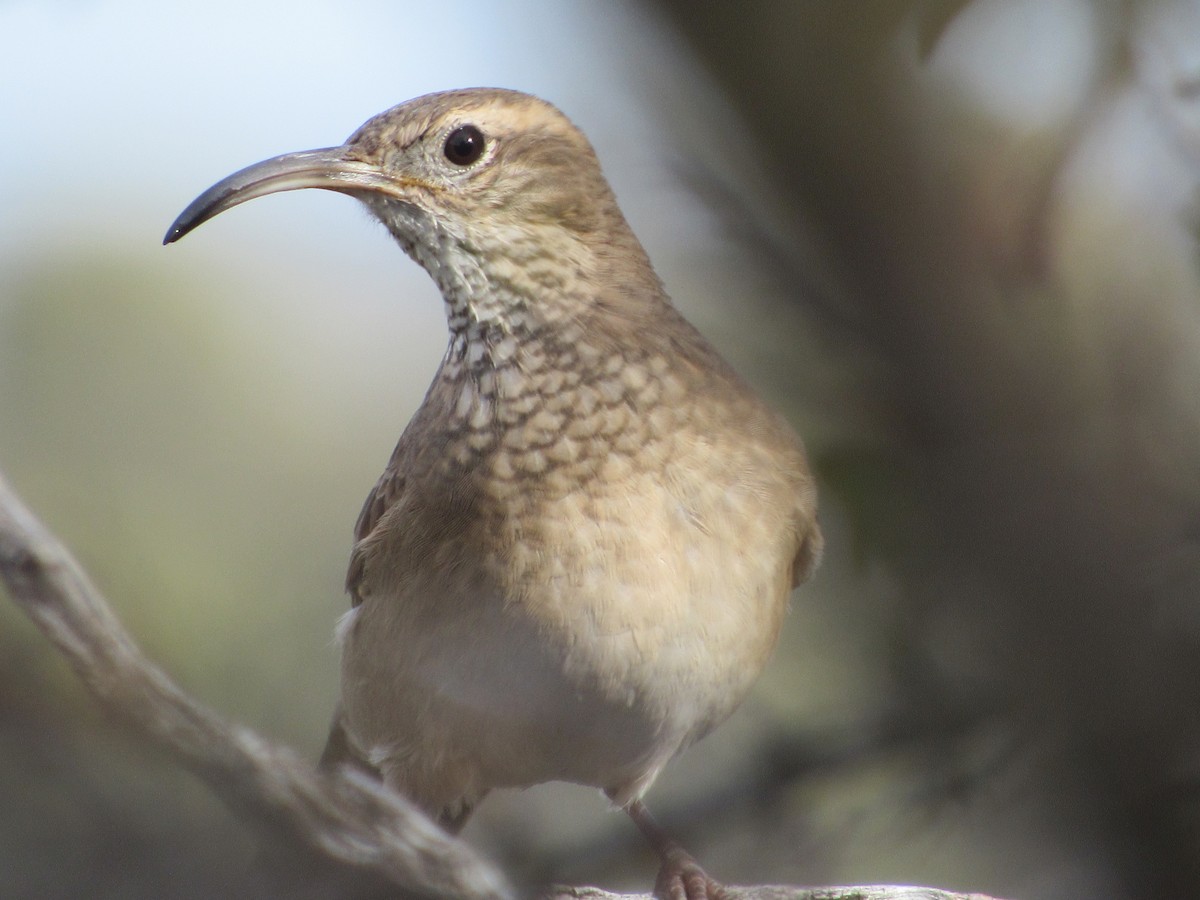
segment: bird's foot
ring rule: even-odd
[[[660,900],[723,900],[725,893],[723,886],[709,876],[693,857],[677,845],[664,852],[662,865],[656,880],[654,894]]]
[[[670,837],[654,819],[641,799],[634,799],[625,806],[626,812],[649,841],[663,862],[655,884],[655,896],[660,900],[725,900],[727,895],[723,886],[709,876],[690,854],[685,851],[680,844]]]

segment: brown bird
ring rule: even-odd
[[[491,789],[561,780],[599,787],[632,817],[664,858],[657,889],[673,897],[701,898],[720,889],[651,819],[641,799],[667,762],[730,715],[758,676],[775,644],[791,590],[811,573],[821,553],[815,490],[800,440],[675,309],[621,212],[588,140],[560,111],[538,98],[508,90],[470,89],[421,96],[370,119],[341,146],[279,156],[238,172],[206,191],[171,225],[165,244],[241,202],[278,191],[324,187],[362,200],[436,282],[444,297],[451,340],[432,383],[360,513],[347,579],[352,607],[338,627],[342,648],[342,697],[323,762],[364,764],[454,831]]]

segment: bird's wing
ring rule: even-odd
[[[323,771],[331,772],[344,766],[349,766],[367,774],[378,780],[382,780],[379,771],[366,757],[351,739],[345,725],[340,702],[335,708],[326,744],[317,767]]]
[[[397,466],[389,465],[374,487],[369,492],[358,517],[354,530],[355,545],[351,557],[346,579],[346,588],[351,597],[352,606],[357,607],[361,602],[359,588],[364,572],[363,542],[372,532],[382,517],[403,493],[406,478]]]
[[[824,545],[823,535],[817,522],[812,521],[808,531],[802,538],[798,549],[793,561],[793,587],[796,587],[808,579],[815,570],[823,553]]]

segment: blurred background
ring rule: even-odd
[[[744,883],[917,883],[1023,899],[1200,897],[1200,205],[1200,5],[1193,0],[801,0],[757,3],[347,2],[159,4],[144,0],[0,1],[0,470],[82,560],[149,655],[208,705],[316,759],[336,692],[335,623],[353,519],[431,377],[446,343],[440,298],[427,278],[352,201],[324,192],[289,193],[244,206],[164,250],[164,229],[197,193],[226,174],[272,154],[339,143],[370,115],[425,91],[481,84],[525,89],[559,104],[591,137],[626,212],[679,306],[802,431],[819,472],[828,553],[817,578],[797,593],[781,646],[756,692],[728,724],[673,765],[650,795],[651,806],[718,879]],[[0,897],[294,896],[297,885],[252,881],[255,838],[194,779],[105,720],[36,631],[8,603],[0,604]],[[631,824],[588,789],[557,785],[491,798],[465,834],[524,884],[555,880],[648,890],[656,866]]]

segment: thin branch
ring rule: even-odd
[[[506,900],[514,895],[501,873],[463,842],[447,834],[405,800],[363,774],[346,769],[333,774],[322,773],[290,749],[274,745],[247,728],[230,724],[188,696],[141,652],[100,593],[66,549],[25,506],[0,475],[0,575],[13,599],[58,649],[105,708],[204,780],[226,803],[274,841],[326,865],[343,877],[329,887],[333,895],[360,895],[369,878],[377,893],[485,900]],[[982,896],[950,893],[926,888],[884,887],[811,888],[760,886],[726,888],[727,900],[991,900]],[[544,900],[648,900],[649,895],[617,895],[594,888],[551,887]]]
[[[286,846],[306,849],[318,859],[420,895],[495,900],[514,896],[502,875],[465,843],[446,834],[407,801],[368,778],[347,770],[327,776],[287,748],[273,745],[247,728],[231,725],[183,693],[162,670],[146,659],[78,564],[0,477],[0,575],[16,602],[68,660],[80,678],[106,708],[200,777],[230,806]]]
[[[782,885],[763,885],[750,887],[725,886],[722,900],[996,900],[981,894],[964,894],[923,887],[882,885],[831,887],[801,887]],[[611,893],[595,888],[556,888],[554,893],[546,895],[542,900],[656,900],[651,894],[632,895]]]

